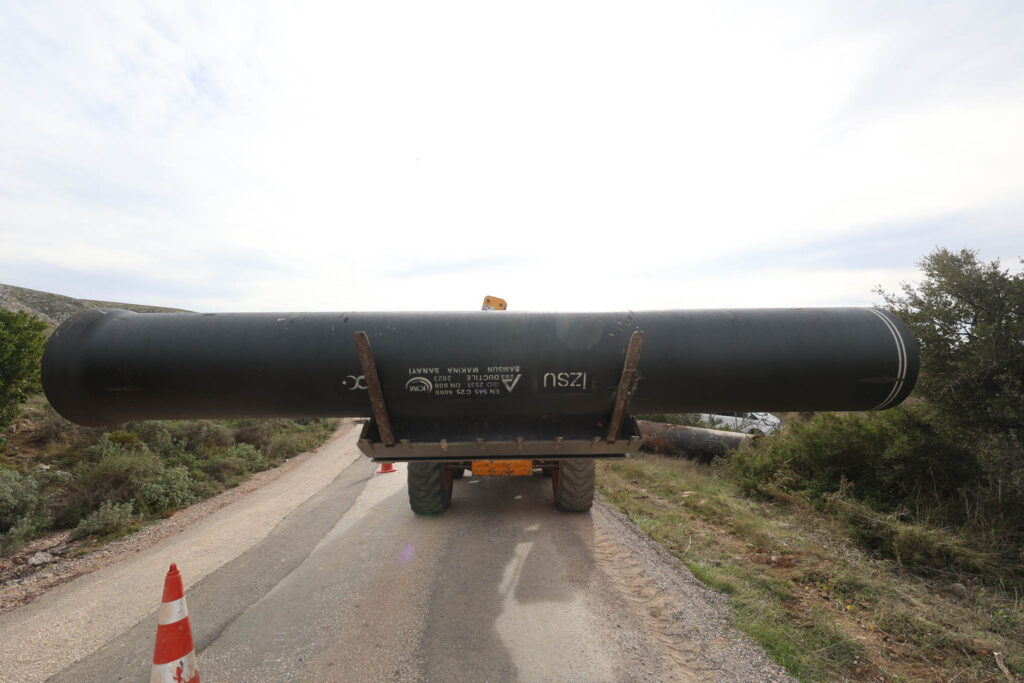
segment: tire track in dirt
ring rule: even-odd
[[[792,680],[784,670],[772,661],[762,649],[730,626],[731,612],[725,597],[701,584],[682,563],[638,529],[622,515],[599,500],[591,512],[595,519],[593,548],[595,563],[602,576],[603,586],[612,588],[614,595],[603,593],[603,599],[612,603],[611,608],[632,622],[631,627],[646,634],[655,645],[647,654],[660,657],[668,680],[742,680],[785,681]]]
[[[597,567],[602,573],[606,583],[616,590],[618,599],[630,604],[622,613],[630,614],[638,629],[654,637],[662,646],[660,653],[668,659],[668,667],[675,676],[680,676],[690,680],[705,680],[711,673],[711,669],[702,663],[706,658],[706,653],[697,645],[685,639],[676,620],[670,616],[681,608],[672,597],[664,591],[652,586],[650,574],[635,560],[629,549],[602,527],[598,525],[595,529],[594,552]]]

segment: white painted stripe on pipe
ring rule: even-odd
[[[161,604],[158,613],[158,625],[166,625],[176,623],[188,616],[188,612],[184,597],[177,600]]]
[[[889,325],[897,339],[901,356],[898,374],[898,385],[894,387],[890,403],[894,401],[902,390],[909,368],[909,359],[904,338],[900,333],[895,323],[879,311],[876,311]]]
[[[886,408],[899,394],[902,389],[907,370],[907,356],[904,342],[897,328],[886,316],[876,309],[867,308],[873,313],[882,320],[893,336],[896,346],[898,363],[896,380],[890,392],[884,400],[871,410],[880,410]]]
[[[151,671],[150,683],[173,683],[194,681],[198,675],[197,663],[195,651],[193,650],[182,658],[166,664],[154,664]]]
[[[888,407],[899,393],[901,391],[906,372],[906,353],[902,338],[894,324],[880,312],[872,309],[872,312],[876,314],[887,326],[893,335],[897,345],[898,362],[897,375],[896,380],[890,393],[874,410],[880,410]]]

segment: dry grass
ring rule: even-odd
[[[759,641],[776,660],[801,680],[1006,680],[993,654],[998,652],[1013,675],[1024,676],[1024,596],[974,577],[940,573],[929,579],[906,572],[896,561],[875,559],[859,546],[849,527],[839,519],[822,514],[797,499],[767,503],[745,499],[719,469],[686,461],[643,456],[627,460],[601,462],[598,484],[604,496],[686,564],[705,583],[730,595],[738,627]]]

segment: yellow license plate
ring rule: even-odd
[[[480,460],[472,462],[472,472],[474,476],[528,476],[532,474],[532,460]]]

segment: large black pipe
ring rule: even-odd
[[[889,312],[863,308],[666,311],[631,313],[557,313],[493,312],[140,314],[108,308],[80,313],[53,333],[43,357],[43,385],[51,403],[65,418],[84,425],[105,425],[140,419],[293,416],[367,416],[371,410],[354,341],[355,331],[367,331],[389,413],[396,418],[447,418],[471,416],[605,415],[610,414],[631,332],[642,329],[644,337],[631,409],[638,413],[764,410],[870,410],[895,406],[910,393],[918,372],[916,343],[905,325]]]
[[[665,455],[682,455],[705,461],[710,461],[740,447],[744,443],[756,438],[751,434],[690,426],[662,423],[636,419],[638,431],[643,440],[643,449],[648,452]]]

